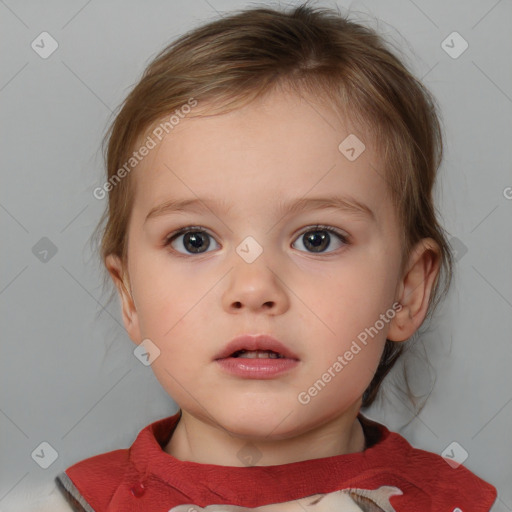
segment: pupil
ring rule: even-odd
[[[325,231],[312,231],[311,234],[307,235],[306,240],[306,247],[309,243],[312,248],[313,252],[321,252],[321,250],[326,249],[329,245],[330,239],[329,234]]]
[[[204,235],[200,232],[190,232],[185,235],[184,242],[185,246],[190,252],[194,253],[198,253],[202,252],[201,247],[204,242]],[[206,238],[206,246],[204,247],[205,251],[209,246],[209,242]]]

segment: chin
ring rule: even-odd
[[[271,408],[267,407],[257,407],[251,410],[246,408],[237,410],[236,408],[231,409],[229,413],[224,412],[216,416],[221,427],[227,430],[232,434],[243,439],[252,440],[255,442],[264,440],[267,441],[287,439],[298,434],[298,427],[293,420],[295,414],[291,408],[279,407],[273,407]],[[283,411],[288,411],[284,414],[283,415]]]

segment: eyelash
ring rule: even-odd
[[[318,224],[309,226],[297,235],[296,240],[301,236],[311,231],[325,231],[338,237],[343,244],[344,245],[350,245],[351,241],[349,236],[330,226]],[[168,235],[164,240],[163,246],[167,247],[178,237],[191,231],[198,231],[206,233],[210,237],[215,238],[209,234],[207,229],[202,226],[185,226]],[[173,251],[180,256],[194,256],[194,254],[185,254],[178,251]],[[338,249],[326,253],[322,252],[316,253],[326,255],[337,252],[340,249]],[[197,256],[207,254],[207,252],[195,254]],[[309,252],[309,254],[316,254],[313,252]]]

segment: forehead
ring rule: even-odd
[[[332,108],[320,104],[309,97],[281,91],[277,91],[241,108],[224,114],[210,115],[206,114],[186,116],[171,130],[141,162],[134,171],[135,197],[134,208],[141,214],[163,201],[173,198],[216,197],[221,201],[237,208],[266,210],[277,201],[339,192],[371,205],[378,215],[384,199],[388,199],[383,166],[373,142],[356,130]]]

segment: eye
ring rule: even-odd
[[[167,237],[164,242],[165,247],[170,246],[179,253],[184,254],[202,254],[208,252],[212,240],[218,245],[212,236],[202,226],[189,226],[180,229]],[[308,228],[306,231],[303,231],[297,240],[302,243],[306,250],[315,253],[323,253],[330,247],[334,250],[348,244],[348,236],[329,226],[316,225]],[[332,234],[337,240],[334,245],[338,244],[338,247],[332,247]]]
[[[303,231],[297,240],[301,242],[303,246],[305,246],[308,251],[315,253],[321,253],[323,252],[332,245],[332,234],[338,239],[334,245],[338,244],[338,247],[334,247],[334,250],[348,244],[348,236],[343,234],[336,229],[326,226],[317,225],[310,227],[307,231]]]
[[[164,243],[164,247],[171,246],[178,252],[182,254],[200,254],[205,253],[210,246],[210,239],[215,240],[200,226],[189,226],[180,229],[167,237]],[[184,247],[184,252],[179,249]]]

